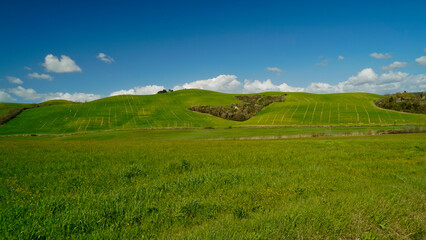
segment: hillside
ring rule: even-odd
[[[17,103],[6,103],[0,102],[0,126],[5,123],[7,122],[22,112],[24,109],[33,107],[34,106],[33,104]]]
[[[426,115],[412,114],[381,109],[374,105],[374,100],[379,99],[381,95],[363,93],[323,94],[297,93],[287,93],[286,102],[273,103],[263,109],[255,116],[245,122],[237,122],[220,118],[207,114],[190,111],[189,108],[193,106],[219,106],[242,102],[235,98],[236,94],[227,94],[203,90],[190,89],[177,91],[171,93],[152,95],[123,95],[105,98],[90,102],[79,104],[66,103],[27,110],[6,124],[0,127],[0,134],[4,135],[13,134],[56,134],[82,132],[124,129],[151,128],[200,128],[209,127],[220,128],[246,126],[313,126],[346,125],[382,125],[405,124],[424,124],[426,120]],[[267,92],[262,95],[276,95],[281,93]]]
[[[378,108],[373,101],[381,97],[380,95],[365,93],[350,93],[328,94],[289,93],[287,97],[287,101],[283,103],[275,103],[262,110],[254,117],[245,122],[245,125],[259,125],[266,126],[273,125],[277,126],[284,125],[321,126],[334,125],[378,125],[401,124],[419,124],[426,123],[426,115],[415,114],[411,114]]]
[[[33,104],[19,103],[12,103],[0,102],[0,116],[6,115],[9,111],[17,109],[19,109],[27,107],[31,107],[32,105]]]

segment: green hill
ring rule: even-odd
[[[381,109],[374,105],[374,100],[380,98],[380,95],[363,93],[323,94],[297,93],[288,93],[286,102],[274,103],[264,108],[255,117],[243,122],[237,122],[223,119],[209,115],[188,110],[192,106],[210,105],[212,106],[227,105],[241,102],[234,97],[238,94],[227,94],[203,90],[191,89],[153,95],[123,95],[105,98],[90,102],[78,104],[63,102],[59,105],[48,106],[26,110],[6,124],[0,127],[0,134],[56,134],[82,132],[124,129],[151,128],[198,128],[211,127],[220,128],[246,126],[303,126],[358,125],[424,124],[426,120],[426,115],[412,114]],[[261,94],[268,95],[284,94],[269,92]]]
[[[12,119],[19,114],[25,109],[29,108],[34,107],[34,104],[16,103],[6,103],[0,102],[0,126],[5,123]]]
[[[6,115],[9,112],[18,109],[27,108],[25,107],[30,107],[34,104],[18,103],[10,103],[0,102],[0,116]]]
[[[426,123],[426,115],[414,114],[409,114],[402,112],[392,111],[379,108],[374,104],[374,100],[382,97],[380,95],[365,93],[350,93],[328,94],[294,93],[289,93],[286,102],[273,104],[264,109],[255,116],[244,123],[244,125],[258,125],[267,126],[274,125],[278,126],[283,125],[302,125],[306,126],[331,125],[379,125],[402,124],[422,124]]]

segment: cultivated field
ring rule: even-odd
[[[270,126],[291,125],[316,126],[320,125],[324,126],[333,125],[380,125],[403,124],[421,124],[426,122],[426,116],[418,114],[408,114],[401,112],[391,111],[378,108],[373,101],[381,97],[380,95],[364,93],[323,94],[295,93],[288,94],[287,101],[283,103],[275,103],[261,111],[258,115],[244,123],[244,125],[259,125]]]
[[[225,105],[239,102],[234,95],[202,90],[191,89],[147,96],[133,95],[124,95],[106,98],[81,104],[65,104],[36,108],[24,111],[15,119],[0,127],[0,135],[21,134],[59,134],[111,130],[135,129],[174,128],[199,128],[212,127],[216,128],[258,126],[340,126],[424,124],[426,120],[426,115],[405,113],[381,109],[374,105],[373,100],[381,96],[365,93],[325,94],[288,93],[287,101],[282,103],[274,103],[264,108],[255,117],[243,122],[236,122],[188,110],[190,106],[210,105],[214,106]],[[283,94],[283,93],[261,93],[271,95]]]
[[[187,110],[192,106],[208,105],[213,106],[226,105],[239,102],[234,95],[201,90],[182,90],[177,92],[146,96],[122,95],[79,104],[62,101],[50,101],[23,112],[0,128],[0,239],[228,239],[425,239],[426,150],[425,115],[404,113],[377,108],[372,101],[380,95],[362,93],[328,94],[288,93],[286,102],[274,103],[264,108],[254,117],[242,123]],[[32,104],[0,104],[1,114]],[[262,93],[270,96],[283,93]]]
[[[426,146],[424,133],[394,135],[308,138],[280,140],[242,141],[227,140],[221,141],[182,140],[176,141],[151,141],[139,140],[136,136],[123,131],[121,139],[87,135],[67,137],[52,137],[0,138],[0,238],[38,239],[51,238],[105,239],[155,238],[178,239],[326,239],[424,239],[426,235],[425,195],[426,191]]]

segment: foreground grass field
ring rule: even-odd
[[[280,140],[245,141],[194,141],[190,140],[170,141],[146,141],[131,137],[103,140],[99,137],[75,139],[38,137],[26,138],[0,139],[0,238],[44,238],[115,239],[119,238],[214,239],[229,239],[233,238],[256,239],[284,238],[291,239],[357,238],[366,239],[424,239],[426,235],[425,195],[426,191],[426,142],[426,133],[392,135],[348,137],[330,137]]]
[[[380,98],[380,95],[365,93],[324,94],[296,93],[288,93],[286,102],[274,103],[264,108],[255,117],[243,122],[237,122],[216,117],[206,114],[190,111],[188,107],[205,105],[218,106],[241,102],[235,98],[236,94],[227,94],[203,90],[190,89],[153,95],[122,95],[79,104],[72,103],[43,107],[27,110],[11,121],[0,127],[0,135],[27,134],[59,134],[76,133],[111,130],[136,129],[147,129],[200,128],[211,127],[215,128],[242,127],[252,126],[257,127],[300,126],[360,126],[383,125],[426,124],[426,114],[413,114],[381,109],[374,105],[374,100]],[[266,95],[280,95],[285,93],[279,92],[260,93]]]

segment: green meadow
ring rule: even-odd
[[[426,239],[425,195],[426,191],[426,115],[397,112],[376,107],[372,101],[382,96],[364,93],[326,94],[288,93],[286,102],[274,103],[264,108],[252,118],[241,123],[187,110],[192,106],[208,105],[213,106],[227,105],[239,102],[234,95],[201,90],[184,90],[147,96],[124,95],[106,98],[86,103],[73,103],[66,101],[49,101],[26,110],[0,127],[0,239]],[[1,103],[0,114],[6,114],[11,110],[35,105]],[[275,95],[283,93],[268,92],[264,95]]]
[[[163,140],[155,141],[141,140],[130,133],[123,132],[123,137],[110,138],[88,137],[89,135],[65,137],[25,137],[0,139],[0,239],[62,239],[66,238],[87,239],[153,239],[403,239],[424,239],[426,235],[425,195],[426,191],[426,137],[426,133],[365,136],[330,137],[271,140],[209,140]]]
[[[286,102],[274,103],[264,108],[252,118],[243,122],[237,122],[220,118],[207,114],[190,111],[188,107],[205,105],[218,106],[241,102],[235,98],[236,94],[227,94],[203,90],[191,89],[153,95],[123,95],[105,98],[90,102],[77,104],[67,103],[56,105],[40,107],[26,110],[8,123],[0,127],[0,135],[29,134],[58,134],[81,133],[111,130],[142,129],[163,129],[252,127],[313,126],[357,126],[402,125],[419,125],[426,123],[426,115],[406,113],[382,109],[375,106],[373,101],[381,97],[380,95],[363,93],[323,94],[297,93],[288,93]],[[269,92],[260,94],[269,95],[276,95],[284,93]]]

